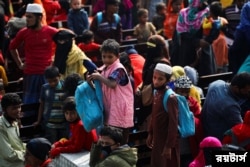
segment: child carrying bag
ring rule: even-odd
[[[170,95],[173,94],[175,95],[178,101],[178,115],[179,113],[178,122],[178,129],[181,137],[183,138],[191,136],[195,134],[195,122],[193,113],[189,110],[189,107],[187,101],[185,97],[175,93],[172,89],[168,89],[165,93],[164,95],[163,102],[164,109],[167,111],[167,101]]]
[[[93,129],[94,129],[103,124],[103,110],[102,93],[100,81],[96,80],[93,81],[95,87],[90,86],[89,82],[84,82],[80,85],[77,88],[75,92],[76,106],[77,111],[80,117],[83,122],[84,127],[87,132],[89,132]]]

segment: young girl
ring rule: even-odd
[[[165,92],[170,88],[166,86],[170,79],[172,72],[172,68],[168,65],[162,63],[158,63],[154,69],[153,78],[153,85],[156,91],[155,91],[154,95],[151,119],[149,126],[148,132],[147,143],[148,147],[152,148],[151,161],[151,166],[164,167],[166,166],[171,167],[179,167],[180,165],[179,137],[178,130],[178,104],[177,99],[174,95],[170,95],[167,101],[167,111],[164,110],[163,103],[163,99]]]
[[[139,9],[137,14],[138,18],[139,24],[138,24],[134,27],[135,31],[134,29],[134,35],[137,39],[138,43],[139,43],[147,42],[148,38],[152,35],[155,35],[156,33],[156,29],[152,23],[150,22],[148,22],[148,11],[149,10],[141,8],[143,9]]]
[[[97,135],[95,130],[88,132],[85,131],[84,126],[77,113],[75,100],[73,96],[69,96],[65,101],[63,105],[63,109],[66,120],[69,122],[71,135],[69,139],[70,140],[61,140],[54,143],[50,152],[50,156],[53,158],[57,156],[61,153],[73,153],[82,151],[83,149],[88,150],[90,151],[92,143],[97,141]]]
[[[104,65],[101,70],[102,70],[101,74],[96,71],[92,74],[88,76],[87,80],[97,79],[102,82],[103,100],[105,112],[105,117],[104,121],[105,125],[108,125],[121,128],[123,129],[124,141],[126,144],[129,133],[129,128],[133,126],[133,115],[134,111],[133,106],[134,99],[133,98],[133,90],[128,76],[124,67],[119,60],[119,44],[115,40],[111,39],[106,39],[103,43],[101,47],[102,60]]]

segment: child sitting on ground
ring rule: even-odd
[[[63,106],[63,110],[66,120],[69,122],[70,126],[70,133],[71,135],[68,140],[61,140],[54,143],[50,152],[50,155],[53,159],[61,153],[74,153],[82,151],[84,149],[90,151],[92,143],[97,141],[97,135],[95,130],[88,132],[85,131],[84,126],[77,113],[75,100],[73,96],[68,96],[64,102]]]

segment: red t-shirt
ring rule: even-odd
[[[43,74],[46,67],[50,65],[52,61],[52,57],[54,54],[54,45],[55,45],[52,39],[55,34],[58,30],[55,28],[48,26],[44,26],[39,30],[35,30],[28,28],[24,28],[19,31],[16,36],[11,42],[9,48],[10,50],[17,49],[23,42],[24,46],[25,60],[25,65],[24,74]]]

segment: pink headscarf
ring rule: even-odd
[[[221,143],[217,138],[213,137],[207,137],[203,139],[200,143],[200,151],[199,153],[194,160],[194,161],[189,164],[189,167],[203,167],[207,164],[205,164],[205,159],[203,150],[204,148],[215,147],[220,147],[218,148],[222,147],[222,144]]]
[[[209,9],[207,6],[205,9],[201,10],[199,8],[202,3],[206,1],[207,0],[191,0],[191,1],[188,7],[181,10],[179,15],[176,27],[178,33],[189,32],[194,33],[201,28],[201,27],[203,20],[207,15],[209,11]]]

